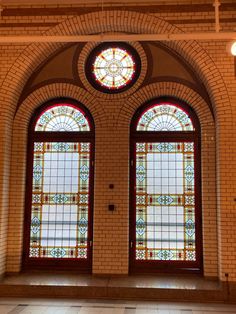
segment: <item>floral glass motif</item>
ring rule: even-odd
[[[192,122],[187,113],[183,110],[175,105],[166,103],[161,103],[163,104],[158,104],[152,107],[145,112],[141,117],[138,122],[137,127],[137,131],[193,131],[194,129]]]
[[[196,261],[195,233],[195,204],[194,167],[194,152],[195,148],[193,142],[143,142],[141,143],[136,143],[136,260],[159,260],[182,261]]]
[[[87,142],[34,142],[33,171],[31,218],[30,247],[29,258],[73,258],[86,259],[88,246],[88,219],[90,168],[90,156],[91,144]]]
[[[111,47],[104,50],[97,55],[93,64],[92,70],[96,80],[100,85],[106,88],[111,89],[118,89],[122,88],[128,84],[133,79],[135,72],[135,63],[133,58],[131,54],[126,51],[125,49],[116,47]]]
[[[64,132],[87,131],[91,130],[90,129],[88,121],[83,113],[77,108],[73,106],[66,104],[62,104],[55,106],[48,109],[40,116],[36,123],[35,131],[43,131],[56,132],[60,131]]]

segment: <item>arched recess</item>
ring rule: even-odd
[[[181,29],[174,26],[161,18],[135,12],[123,11],[107,11],[103,12],[97,12],[71,18],[55,27],[45,32],[45,35],[83,35],[101,32],[107,32],[112,31],[116,32],[143,33],[181,33]],[[14,113],[14,108],[26,81],[31,75],[36,67],[45,59],[65,44],[61,43],[33,43],[25,48],[23,52],[14,63],[10,69],[1,87],[0,96],[4,95],[4,100],[9,100],[12,110],[10,114]],[[194,41],[172,41],[164,44],[180,54],[185,60],[191,64],[205,84],[212,99],[214,109],[216,114],[219,109],[217,104],[220,100],[218,95],[224,95],[224,99],[229,100],[227,89],[220,73],[212,59],[198,42]],[[229,101],[225,101],[224,109],[229,103]]]
[[[17,103],[24,85],[35,69],[44,59],[64,45],[61,43],[35,43],[28,46],[15,62],[9,70],[0,90],[0,101],[2,105],[2,112],[5,120],[1,125],[0,134],[5,134],[1,139],[1,146],[5,148],[0,171],[4,176],[0,182],[0,188],[2,192],[8,190],[9,186],[9,177],[11,146],[11,131],[9,127],[13,120]],[[180,33],[180,29],[170,24],[161,18],[135,12],[123,11],[106,11],[104,12],[90,13],[82,16],[70,18],[59,25],[44,33],[47,35],[65,35],[90,34],[107,31],[138,33]],[[231,120],[224,120],[224,111],[231,112],[230,101],[224,81],[220,73],[212,59],[197,41],[176,41],[174,42],[166,42],[166,46],[174,50],[188,61],[199,75],[208,90],[213,106],[217,120],[217,126],[219,159],[221,159],[221,152],[227,150],[225,138],[233,139],[225,127],[227,122],[228,129],[231,129],[232,124]],[[229,162],[222,169],[218,162],[218,186],[220,200],[223,193],[227,193],[228,184],[221,185],[220,178],[227,175],[231,167]],[[0,202],[4,208],[8,208],[8,197],[7,193],[0,193],[1,197]],[[1,223],[1,232],[5,231],[6,227],[7,216],[6,211]],[[5,263],[5,259],[3,255],[1,268],[4,272]],[[6,238],[3,239],[1,246],[6,247]],[[5,253],[5,248],[1,252]],[[220,221],[222,216],[219,216]]]
[[[201,194],[201,132],[198,117],[190,106],[176,98],[161,97],[150,101],[137,110],[132,120],[130,131],[131,168],[130,175],[131,202],[130,209],[130,272],[181,271],[188,271],[202,273],[202,217]]]
[[[203,267],[204,275],[214,277],[218,276],[218,254],[217,226],[216,173],[216,149],[215,126],[215,122],[211,112],[205,100],[197,93],[185,85],[173,82],[161,82],[146,86],[130,97],[124,104],[116,121],[123,121],[124,125],[129,125],[132,117],[138,108],[149,101],[153,99],[165,96],[175,98],[183,101],[193,108],[199,120],[201,129],[201,153],[202,195],[202,226],[203,248]]]
[[[20,105],[15,117],[13,127],[13,133],[12,152],[11,165],[10,188],[9,219],[9,225],[8,229],[9,235],[8,240],[7,263],[7,270],[12,271],[18,271],[21,269],[21,265],[23,245],[23,228],[24,214],[25,200],[26,182],[25,178],[27,166],[28,128],[31,118],[36,109],[45,103],[53,99],[67,98],[74,99],[85,106],[89,110],[93,117],[97,129],[101,128],[105,115],[101,104],[97,108],[98,102],[93,99],[90,99],[89,95],[83,90],[75,86],[68,84],[62,84],[56,83],[40,88],[27,97],[24,102]]]
[[[26,193],[24,225],[23,269],[46,269],[51,267],[61,269],[75,269],[79,272],[91,272],[92,268],[93,211],[93,193],[94,137],[95,133],[93,119],[89,111],[80,103],[74,100],[66,98],[57,98],[49,101],[36,110],[33,115],[28,130],[28,147]]]

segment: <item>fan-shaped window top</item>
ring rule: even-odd
[[[166,103],[161,103],[163,104],[158,104],[149,109],[143,113],[138,122],[137,127],[137,131],[193,131],[194,129],[193,124],[190,118],[186,112],[180,108],[172,104]]]
[[[89,123],[84,114],[77,108],[71,105],[65,104],[56,105],[51,107],[42,113],[38,119],[35,126],[35,131],[39,131],[58,132],[62,131],[63,132],[71,132],[86,131],[90,131]]]

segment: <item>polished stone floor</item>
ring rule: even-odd
[[[0,298],[0,314],[44,314],[123,314],[221,314],[236,313],[236,305],[225,304],[219,303],[220,304],[188,303],[153,302],[110,300],[77,300],[73,299],[69,300],[43,299],[4,298]]]
[[[167,275],[163,276],[159,275],[141,275],[117,277],[112,276],[100,277],[91,275],[72,273],[51,272],[30,272],[7,275],[0,282],[0,297],[45,298],[49,296],[52,298],[64,298],[97,299],[146,300],[173,301],[203,302],[206,300],[209,302],[234,302],[234,294],[227,293],[226,289],[216,280],[211,280],[195,275],[187,276]]]
[[[190,276],[160,275],[155,276],[151,275],[121,276],[123,277],[101,277],[84,274],[56,272],[26,272],[24,273],[18,273],[6,276],[0,281],[0,284],[9,285],[20,285],[24,284],[29,285],[68,286],[87,286],[91,287],[95,286],[99,287],[125,287],[148,288],[155,288],[183,289],[194,290],[201,289],[205,290],[212,289],[219,289],[219,282],[216,280],[211,280],[195,275]]]

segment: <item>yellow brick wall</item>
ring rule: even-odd
[[[95,181],[94,214],[94,237],[93,274],[126,274],[128,269],[129,181],[129,126],[132,116],[137,108],[146,101],[161,95],[176,96],[188,102],[196,111],[200,119],[202,130],[202,187],[203,217],[204,269],[205,276],[218,276],[221,280],[225,279],[224,274],[228,272],[230,281],[236,281],[236,234],[234,229],[235,221],[235,186],[236,158],[234,141],[235,133],[236,87],[233,58],[226,53],[226,41],[211,41],[205,42],[184,41],[182,42],[166,42],[165,45],[180,55],[187,61],[198,74],[208,91],[214,112],[215,122],[206,103],[197,92],[181,84],[170,82],[155,83],[139,88],[145,76],[148,63],[139,43],[132,43],[140,53],[143,63],[142,74],[137,84],[123,94],[109,96],[96,91],[87,83],[83,68],[83,61],[93,45],[87,44],[81,54],[78,66],[80,77],[84,85],[84,89],[65,83],[57,83],[42,87],[35,91],[19,104],[20,95],[25,84],[31,75],[46,58],[62,47],[63,43],[27,44],[9,44],[0,46],[0,114],[2,122],[0,126],[1,159],[0,166],[0,237],[0,272],[20,271],[23,236],[24,204],[27,139],[27,127],[33,111],[44,102],[55,97],[62,96],[75,98],[86,106],[94,117],[96,129]],[[104,31],[156,33],[212,30],[212,23],[200,24],[171,24],[167,22],[191,17],[197,19],[204,18],[200,12],[189,12],[181,14],[175,12],[161,13],[145,13],[113,10],[101,13],[97,12],[86,15],[24,16],[23,21],[31,23],[37,21],[41,23],[56,22],[56,26],[46,27],[0,27],[0,35],[31,34],[65,35],[98,33]],[[117,209],[113,214],[107,210],[107,204],[112,201],[116,204]],[[3,15],[1,23],[12,23],[13,17]],[[226,18],[234,15],[231,11],[221,13]],[[212,19],[212,12],[204,12],[204,17]],[[233,22],[222,25],[227,28],[235,26]],[[22,22],[22,17],[16,16],[14,22]],[[110,183],[114,183],[114,190],[107,189]],[[105,22],[100,24],[102,17]],[[16,113],[17,104],[19,108]]]

